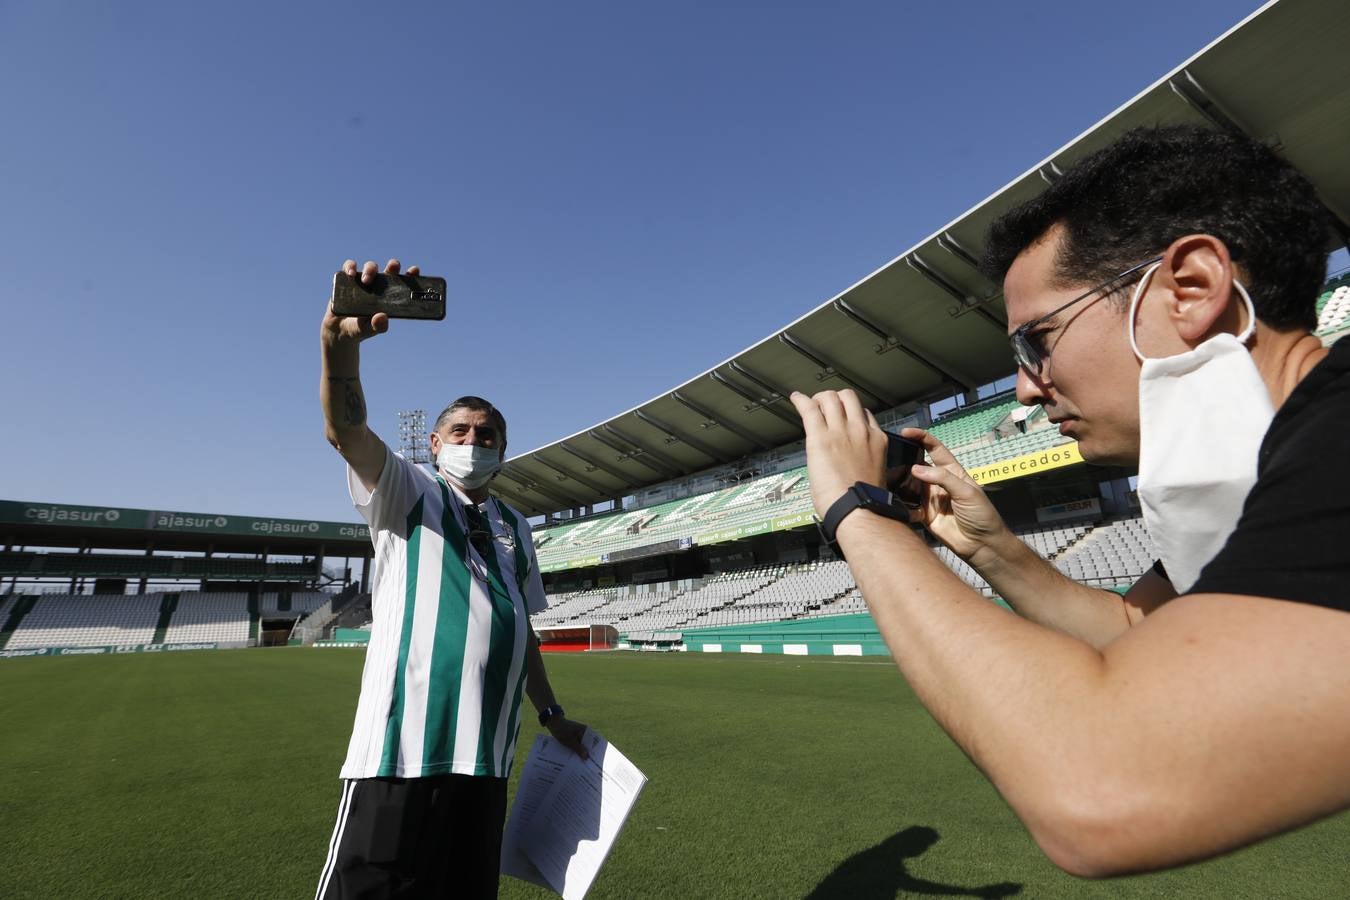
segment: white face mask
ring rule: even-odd
[[[1131,346],[1142,363],[1140,379],[1140,451],[1138,488],[1145,524],[1176,591],[1183,594],[1194,585],[1204,565],[1221,549],[1238,522],[1245,499],[1256,479],[1259,448],[1275,412],[1267,390],[1245,344],[1255,330],[1254,306],[1245,288],[1235,279],[1234,286],[1246,305],[1248,324],[1240,335],[1220,334],[1186,352],[1166,358],[1145,359],[1136,342],[1134,315],[1157,264],[1146,270],[1131,300],[1128,324]]]
[[[485,485],[501,467],[500,453],[497,449],[468,444],[455,444],[443,443],[437,455],[437,464],[442,473],[462,489],[473,490]]]

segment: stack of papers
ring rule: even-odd
[[[591,886],[648,778],[598,733],[588,730],[582,740],[591,755],[586,761],[547,735],[538,734],[524,767],[503,837],[501,872],[555,891],[566,900],[581,900]]]

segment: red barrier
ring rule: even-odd
[[[583,641],[579,642],[571,641],[558,641],[554,642],[545,642],[540,644],[540,650],[544,652],[575,652],[586,651],[590,649],[590,642]]]

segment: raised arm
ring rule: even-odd
[[[1114,592],[1089,587],[1069,579],[1009,530],[980,486],[969,476],[948,448],[926,431],[912,427],[904,430],[903,436],[922,442],[931,465],[913,468],[913,477],[926,485],[921,506],[914,517],[955,554],[969,564],[1015,610],[1028,619],[1101,648],[1125,632],[1144,615],[1175,595],[1161,576],[1146,577],[1123,599]]]
[[[339,317],[333,314],[330,302],[321,324],[321,368],[320,399],[325,421],[326,438],[348,463],[366,488],[373,491],[382,473],[387,451],[383,441],[368,427],[365,400],[359,374],[359,347],[361,342],[388,330],[388,317],[381,312],[369,317]],[[377,273],[376,263],[368,261],[360,271],[361,280],[367,284]],[[343,265],[342,272],[352,276],[358,275],[357,263],[349,259]],[[384,271],[388,274],[397,274],[401,268],[398,260],[389,260]],[[415,265],[406,271],[411,275],[419,274]]]

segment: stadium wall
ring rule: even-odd
[[[860,614],[687,630],[683,631],[683,640],[688,652],[853,656],[889,656],[888,651],[870,615]]]
[[[0,659],[34,657],[86,655],[109,655],[231,649],[241,649],[250,646],[245,642],[194,642],[190,643],[168,644],[161,643],[82,646],[50,646],[0,650]]]

